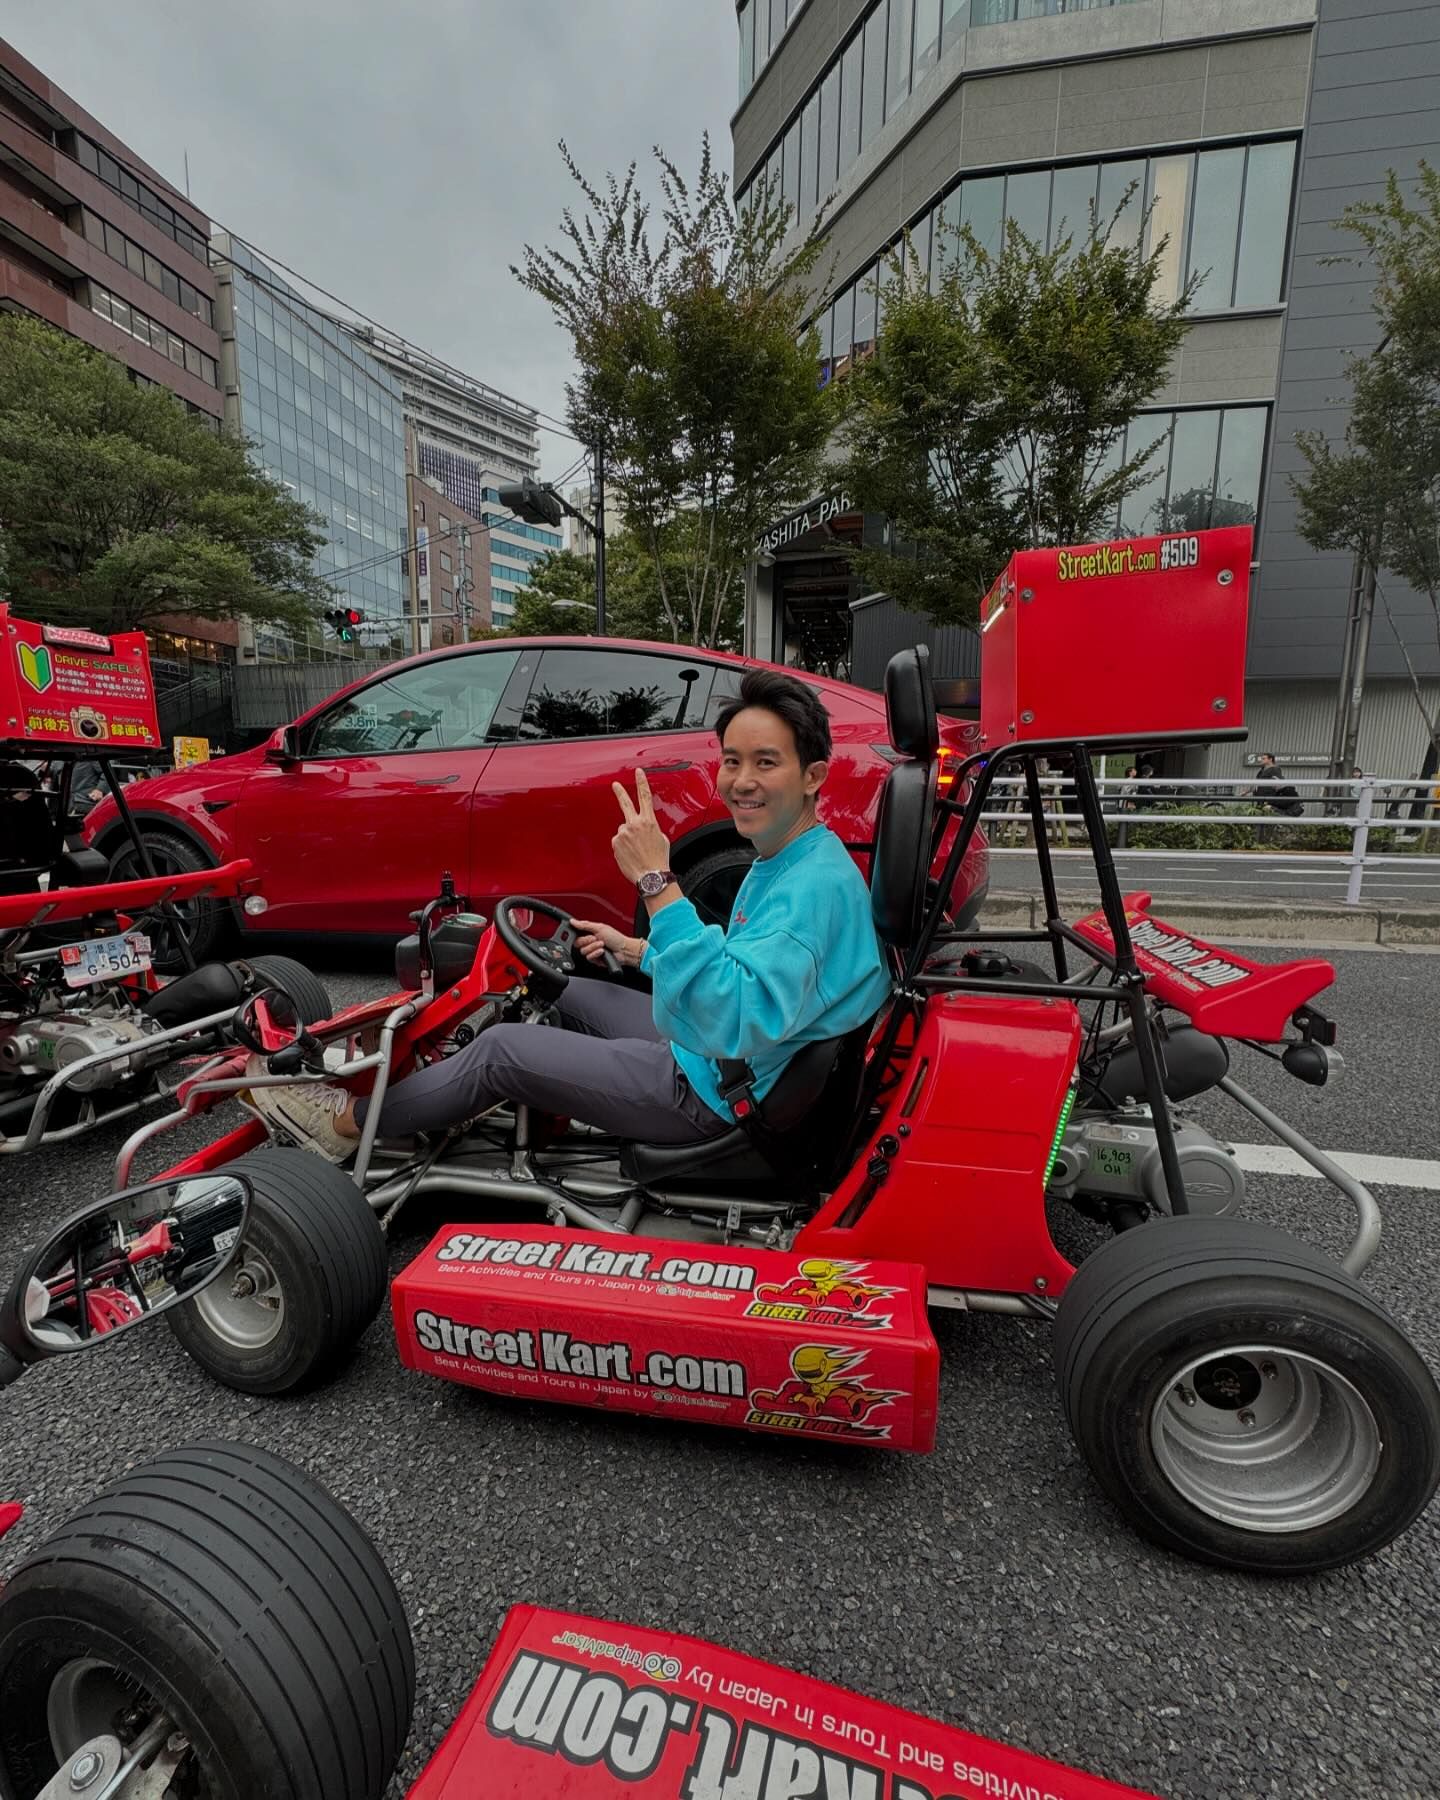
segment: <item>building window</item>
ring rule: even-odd
[[[1153,203],[1147,242],[1162,249],[1156,291],[1161,302],[1171,302],[1191,278],[1200,277],[1192,315],[1278,304],[1282,297],[1285,245],[1294,173],[1295,143],[1288,140],[1230,148],[965,178],[941,202],[908,227],[915,256],[937,286],[943,261],[958,254],[957,225],[968,225],[987,253],[998,254],[1007,220],[1044,248],[1088,234],[1092,212],[1103,230],[1113,218],[1112,242],[1136,242],[1147,203]],[[818,321],[832,363],[840,363],[856,345],[873,337],[874,318],[858,288],[875,277],[869,268],[834,299],[827,334],[824,314]]]
[[[448,553],[442,551],[440,554],[440,563],[442,571],[446,573],[451,573],[453,569],[452,559]]]
[[[199,262],[208,266],[208,247],[205,240],[187,220],[149,186],[122,168],[115,158],[79,133],[73,133],[69,152],[78,163],[118,195],[132,208]]]
[[[213,387],[218,387],[218,365],[216,360],[170,331],[136,308],[93,282],[89,286],[91,310],[127,334],[151,348]]]
[[[1130,423],[1123,442],[1112,453],[1112,464],[1134,457],[1152,445],[1143,485],[1124,499],[1108,532],[1123,536],[1192,531],[1257,521],[1268,408],[1261,406],[1138,414]]]

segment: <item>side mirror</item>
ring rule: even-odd
[[[0,1342],[23,1365],[88,1347],[193,1297],[225,1270],[239,1249],[253,1196],[248,1181],[237,1175],[216,1173],[181,1177],[136,1188],[93,1203],[74,1215],[24,1261],[0,1313]]]
[[[285,725],[275,731],[265,745],[265,760],[286,765],[300,761],[298,731],[294,725]]]

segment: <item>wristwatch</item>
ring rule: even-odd
[[[676,878],[669,869],[644,873],[635,880],[635,884],[642,898],[658,897],[666,887],[674,882]]]

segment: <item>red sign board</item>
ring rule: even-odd
[[[1249,525],[1068,548],[1028,550],[1015,555],[980,607],[982,743],[991,750],[1026,742],[1075,741],[1140,745],[1168,740],[1196,742],[1243,735],[1245,658],[1252,533]]]
[[[8,606],[0,602],[0,739],[19,740],[35,746],[86,746],[99,753],[159,746],[160,736],[146,640],[142,632],[125,632],[107,636],[77,628],[47,626],[11,616]]]
[[[519,1605],[511,1609],[479,1681],[433,1759],[410,1791],[409,1800],[528,1800],[562,1796],[568,1800],[953,1800],[1151,1800],[1139,1792],[693,1638]]]
[[[927,1321],[925,1272],[915,1265],[846,1260],[555,1228],[447,1225],[391,1286],[400,1359],[411,1368],[500,1393],[875,1447],[927,1451],[933,1447],[938,1399],[938,1351]]]

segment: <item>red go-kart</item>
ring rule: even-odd
[[[413,1646],[400,1597],[371,1540],[322,1486],[285,1459],[241,1442],[199,1442],[157,1454],[109,1485],[22,1560],[0,1592],[0,1797],[29,1800],[382,1800],[407,1740],[416,1685]],[[473,1692],[410,1792],[410,1800],[620,1800],[728,1793],[730,1774],[775,1794],[903,1800],[980,1800],[989,1793],[1064,1793],[1073,1800],[1146,1800],[1143,1794],[688,1636],[522,1605],[512,1607]],[[43,1359],[101,1347],[121,1331],[197,1299],[227,1275],[251,1219],[255,1193],[246,1176],[229,1172],[151,1184],[90,1205],[24,1258],[0,1311],[0,1388]],[[0,1537],[21,1519],[21,1506],[0,1503]]]
[[[877,1446],[927,1449],[936,1423],[935,1349],[927,1309],[957,1308],[1052,1320],[1059,1397],[1076,1444],[1102,1487],[1134,1527],[1173,1550],[1237,1570],[1301,1572],[1369,1556],[1416,1519],[1440,1483],[1440,1393],[1417,1351],[1356,1279],[1380,1238],[1373,1198],[1234,1080],[1226,1039],[1267,1047],[1297,1079],[1322,1085],[1336,1060],[1334,1027],[1315,1003],[1334,971],[1321,960],[1262,966],[1169,929],[1117,886],[1088,752],[1079,742],[1005,745],[969,763],[953,799],[936,796],[937,728],[923,650],[892,661],[886,682],[894,763],[880,808],[870,881],[874,923],[894,962],[894,997],[882,1015],[845,1039],[806,1047],[726,1135],[694,1147],[622,1142],[517,1107],[415,1145],[376,1142],[377,1103],[348,1173],[294,1147],[270,1146],[253,1120],[172,1168],[172,1177],[233,1169],[255,1187],[255,1205],[231,1276],[169,1314],[175,1335],[215,1378],[240,1391],[278,1395],[319,1379],[369,1326],[387,1290],[384,1228],[412,1195],[442,1195],[454,1220],[394,1285],[400,1354],[413,1367],[491,1390]],[[194,1078],[175,1113],[136,1132],[119,1156],[121,1186],[141,1148],[181,1120],[258,1081],[348,1081],[380,1100],[390,1080],[450,1052],[498,1020],[542,1020],[574,971],[572,922],[523,896],[504,901],[488,925],[447,890],[397,952],[401,992],[304,1031],[279,1027],[264,998],[248,1003],[236,1033],[269,1058],[271,1075],[247,1074],[239,1056]],[[1046,928],[982,944],[948,927],[945,897],[997,771],[1018,761],[1029,775],[1049,916]],[[1230,1149],[1185,1114],[1186,1101],[1217,1088],[1306,1157],[1356,1206],[1359,1228],[1343,1264],[1240,1212],[1244,1182]],[[1103,908],[1072,926],[1059,916],[1034,765],[1067,757],[1094,852]],[[1077,1269],[1052,1236],[1046,1205],[1060,1200],[1113,1232]],[[933,848],[961,813],[939,891],[927,881]],[[1010,947],[1027,938],[1044,947],[1045,966],[1011,960]]]

